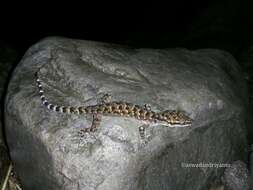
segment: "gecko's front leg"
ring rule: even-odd
[[[95,132],[99,126],[100,126],[101,122],[102,115],[98,114],[94,114],[93,117],[92,123],[90,128],[90,132]]]
[[[79,133],[80,136],[83,137],[85,133],[95,132],[99,126],[101,122],[102,115],[100,114],[93,114],[92,117],[93,117],[92,119],[92,123],[90,127],[89,128],[85,128],[80,130]],[[97,104],[104,104],[110,101],[111,99],[111,95],[110,95],[106,93],[107,94],[104,94],[101,98],[97,100]]]

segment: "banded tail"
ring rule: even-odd
[[[56,112],[65,113],[72,114],[70,113],[79,114],[88,113],[84,106],[77,107],[67,106],[61,106],[50,103],[45,96],[44,93],[43,87],[41,81],[38,76],[38,72],[35,73],[35,74],[37,86],[39,91],[40,98],[42,103],[47,109],[52,110]]]

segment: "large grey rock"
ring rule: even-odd
[[[230,167],[226,168],[224,175],[224,180],[226,187],[227,190],[250,190],[250,177],[249,172],[245,163],[241,161],[236,161],[232,163]]]
[[[170,49],[166,50],[150,49],[135,49],[102,43],[67,39],[54,37],[45,39],[30,48],[16,69],[9,85],[5,108],[5,115],[6,129],[11,156],[25,190],[26,189],[43,189],[128,190],[169,190],[174,189],[181,190],[189,190],[208,189],[215,181],[219,181],[224,171],[224,167],[203,167],[195,168],[189,164],[210,163],[229,163],[237,159],[246,160],[246,152],[245,107],[247,96],[245,84],[241,77],[236,61],[226,52],[210,49],[191,51],[184,49]],[[106,93],[111,94],[113,100],[121,100],[142,105],[149,103],[154,110],[160,111],[168,109],[175,109],[182,110],[194,119],[193,126],[185,128],[169,128],[162,126],[152,126],[148,128],[147,133],[150,137],[148,142],[145,146],[141,145],[138,129],[142,122],[134,119],[104,116],[97,132],[86,135],[82,138],[78,135],[79,128],[90,126],[91,116],[83,116],[67,115],[53,112],[46,109],[41,104],[33,74],[40,68],[39,72],[48,98],[52,103],[67,105],[87,105],[96,103],[97,99]]]

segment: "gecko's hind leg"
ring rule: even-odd
[[[81,137],[85,136],[83,135],[91,132],[95,132],[99,126],[101,122],[101,118],[102,116],[98,114],[94,114],[93,117],[91,126],[89,128],[85,128],[80,130],[79,133],[79,134]]]
[[[148,124],[144,124],[140,126],[139,127],[139,133],[141,140],[141,144],[147,144],[148,140],[146,136],[146,129],[150,126]]]

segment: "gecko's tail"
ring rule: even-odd
[[[41,81],[38,76],[38,70],[35,74],[36,81],[38,90],[39,92],[40,98],[42,102],[42,104],[48,108],[48,109],[53,110],[54,105],[50,104],[46,98],[44,94],[44,92]]]
[[[60,106],[49,103],[49,102],[46,97],[45,97],[43,88],[42,83],[38,76],[38,70],[35,74],[36,82],[39,93],[40,98],[42,103],[47,109],[57,112],[64,113],[68,113],[68,114],[72,113],[81,114],[82,112],[78,110],[81,108],[77,109],[78,108],[67,106],[69,107],[64,106]]]

